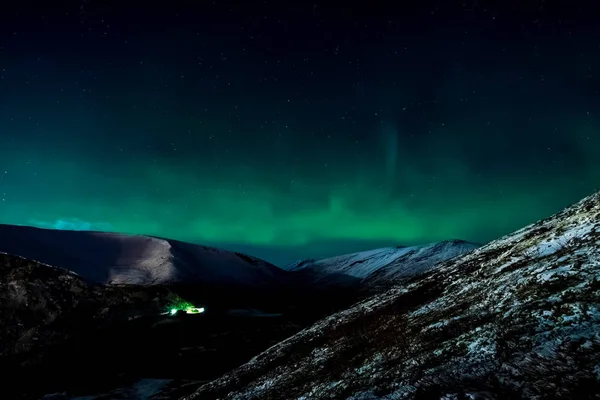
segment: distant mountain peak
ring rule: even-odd
[[[377,280],[390,282],[420,274],[430,269],[438,263],[463,254],[480,246],[461,240],[444,241],[415,246],[403,246],[387,247],[354,253],[318,260],[302,260],[289,265],[284,269],[299,271],[297,270],[309,269],[326,274],[343,274],[360,279],[373,281]]]
[[[279,286],[284,279],[285,271],[261,259],[240,253],[168,239],[151,236],[100,232],[57,230],[11,225],[0,225],[0,251],[21,256],[73,271],[91,283],[133,284],[152,285],[156,284],[187,283],[225,284],[243,286]]]

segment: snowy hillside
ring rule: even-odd
[[[456,259],[443,263],[436,269],[320,321],[313,326],[274,346],[244,365],[219,379],[205,385],[187,399],[272,399],[287,398],[310,399],[490,399],[595,398],[600,391],[600,191],[552,217],[526,227]]]
[[[419,246],[401,247],[389,247],[355,253],[319,260],[302,260],[285,268],[290,271],[297,271],[309,269],[329,274],[345,274],[356,278],[367,279],[372,282],[377,281],[391,281],[420,274],[428,270],[436,264],[466,253],[478,247],[478,245],[463,241],[453,240]]]
[[[131,284],[202,283],[248,286],[277,286],[287,273],[279,268],[262,260],[241,254],[213,248],[176,241],[146,236],[96,232],[53,230],[11,225],[0,225],[0,252],[17,255],[73,271],[89,281],[96,283]]]

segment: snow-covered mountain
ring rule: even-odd
[[[286,272],[264,260],[238,253],[172,240],[140,235],[132,235],[98,232],[54,230],[12,225],[0,225],[0,252],[17,255],[75,272],[89,282],[119,284],[138,284],[197,283],[247,287],[276,286],[286,279]]]
[[[289,265],[285,269],[291,271],[303,271],[310,270],[324,274],[341,274],[366,280],[372,283],[381,282],[391,282],[421,274],[439,263],[464,254],[480,246],[479,245],[459,240],[451,240],[418,246],[398,247],[388,247],[338,256],[319,260],[302,260]]]
[[[277,399],[281,398],[324,399],[490,399],[595,398],[600,391],[600,191],[559,213],[492,242],[461,257],[443,263],[435,269],[324,319],[262,353],[246,364],[203,386],[185,400],[214,399]]]

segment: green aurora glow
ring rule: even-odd
[[[600,188],[600,127],[598,23],[586,24],[563,9],[560,27],[548,16],[515,15],[512,9],[456,9],[461,19],[413,9],[397,17],[394,24],[374,18],[356,25],[356,13],[307,9],[287,17],[284,31],[275,18],[265,19],[270,9],[216,13],[210,4],[187,10],[146,7],[115,11],[90,1],[84,10],[48,10],[43,21],[29,11],[4,22],[7,34],[0,45],[0,223],[67,229],[100,230],[154,235],[246,251],[280,264],[302,257],[317,257],[390,244],[413,244],[454,238],[483,243],[545,217]],[[244,34],[232,33],[224,26],[243,26]],[[262,12],[259,25],[249,13]]]
[[[590,151],[586,169],[555,174],[512,170],[500,177],[487,177],[484,173],[469,170],[463,158],[442,148],[434,149],[430,156],[399,160],[395,183],[402,188],[390,190],[384,186],[385,167],[372,152],[370,166],[353,166],[342,162],[344,154],[334,154],[323,169],[326,178],[304,174],[297,175],[285,185],[273,185],[272,181],[285,181],[289,172],[278,168],[242,169],[233,161],[218,172],[203,172],[193,165],[146,162],[137,158],[135,164],[122,166],[111,162],[110,173],[100,164],[68,156],[36,154],[22,148],[2,156],[4,170],[0,176],[4,193],[0,211],[0,220],[4,223],[75,229],[109,230],[130,233],[141,233],[198,242],[227,243],[279,246],[301,246],[327,240],[359,240],[409,243],[458,238],[482,242],[551,214],[593,190],[599,181],[600,162]],[[591,144],[581,148],[582,155],[595,146]],[[506,169],[514,161],[506,158]],[[422,171],[431,167],[429,175]]]

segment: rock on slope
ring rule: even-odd
[[[112,318],[119,317],[126,312],[129,305],[140,306],[138,314],[143,313],[149,306],[152,313],[160,313],[172,298],[172,294],[168,289],[160,287],[113,286],[107,287],[89,285],[78,275],[65,269],[51,266],[17,256],[0,253],[0,321],[2,321],[0,332],[0,357],[44,350],[54,343],[61,342],[80,331],[88,322],[95,327]]]
[[[388,247],[333,257],[316,261],[312,260],[302,260],[285,268],[290,271],[309,271],[326,275],[335,274],[357,278],[373,283],[391,282],[415,276],[428,270],[437,264],[468,252],[480,246],[464,241],[456,240],[446,241],[419,246],[401,247]]]
[[[286,275],[281,269],[260,259],[219,249],[148,236],[95,232],[53,230],[11,225],[0,225],[0,251],[21,256],[44,263],[64,268],[74,272],[93,283],[137,284],[201,283],[240,286],[278,286]]]
[[[595,398],[600,391],[600,192],[555,215],[488,244],[460,258],[444,263],[434,270],[331,316],[269,349],[242,366],[219,379],[205,385],[187,399],[309,399],[332,398],[367,399],[488,399]]]
[[[65,270],[37,263],[23,258],[0,253],[0,320],[2,324],[0,331],[0,356],[24,352],[30,350],[33,345],[39,341],[49,344],[64,337],[58,332],[53,330],[43,333],[45,327],[52,323],[62,315],[71,312],[85,298],[90,296],[91,290],[77,275]]]
[[[177,298],[168,288],[157,286],[106,286],[90,285],[75,273],[17,256],[0,253],[0,368],[3,378],[0,398],[36,398],[44,389],[64,386],[69,380],[84,385],[95,383],[93,379],[101,374],[103,383],[122,369],[125,360],[119,358],[123,349],[128,350],[127,343],[144,341],[145,337],[129,338],[128,325],[123,325],[131,316],[156,315],[163,311]],[[90,375],[90,368],[114,363],[109,367]],[[31,385],[31,376],[35,376],[35,385]],[[105,335],[112,334],[112,340]]]

